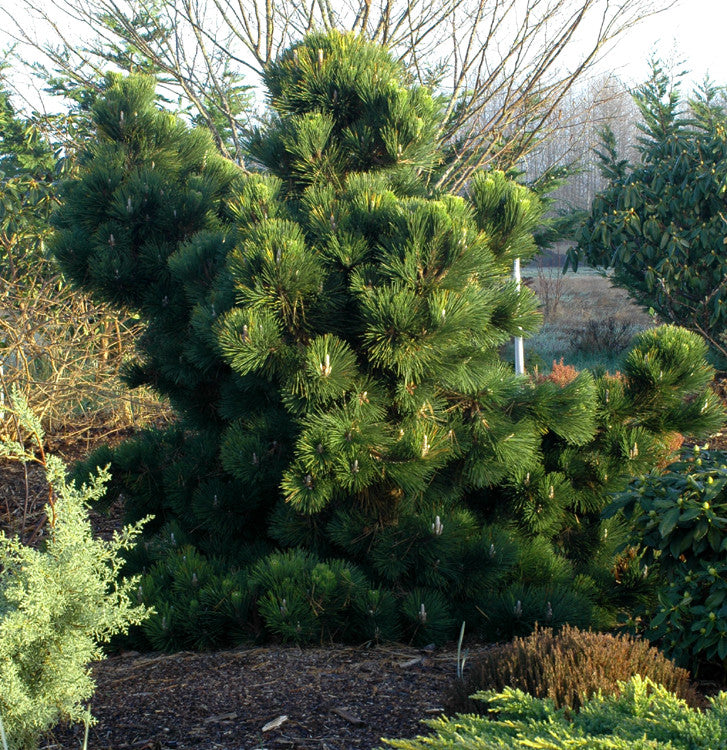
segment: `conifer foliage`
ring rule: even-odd
[[[504,630],[527,631],[535,620],[589,624],[596,616],[593,593],[609,583],[591,569],[608,570],[619,524],[606,539],[598,515],[607,495],[628,473],[664,456],[671,431],[710,430],[720,421],[720,411],[705,391],[712,372],[698,357],[685,373],[683,357],[692,354],[690,334],[672,328],[655,332],[632,351],[633,375],[599,380],[584,372],[562,380],[516,377],[497,351],[510,337],[538,327],[537,300],[510,280],[512,260],[533,257],[540,206],[534,194],[497,172],[475,176],[465,196],[435,193],[427,181],[440,160],[434,142],[441,123],[439,102],[426,90],[408,85],[403,68],[382,48],[353,35],[310,35],[265,70],[273,113],[267,127],[251,134],[247,145],[258,171],[248,174],[218,156],[208,135],[155,108],[152,81],[134,77],[119,82],[95,108],[98,139],[89,145],[79,179],[67,187],[54,250],[69,274],[102,297],[137,311],[148,324],[128,379],[152,385],[171,400],[183,421],[173,431],[147,434],[91,461],[108,462],[132,518],[155,513],[154,533],[129,562],[147,572],[141,591],[159,610],[145,628],[154,646],[199,646],[200,628],[222,640],[250,638],[262,630],[287,640],[406,638],[426,642],[448,638],[463,617],[496,636]],[[659,365],[669,373],[666,383],[652,376]]]
[[[99,644],[141,622],[150,612],[129,599],[138,579],[119,580],[118,575],[124,561],[120,553],[131,546],[142,524],[127,527],[110,541],[94,539],[87,513],[88,503],[97,500],[109,478],[107,471],[101,470],[89,484],[77,489],[67,481],[66,469],[60,459],[43,453],[43,433],[39,420],[32,414],[25,400],[16,389],[11,402],[18,421],[19,439],[38,443],[32,450],[20,441],[0,441],[0,458],[40,463],[49,484],[49,501],[46,507],[45,539],[41,548],[30,547],[0,531],[0,724],[3,746],[12,750],[35,750],[42,735],[62,720],[94,722],[86,705],[95,690],[89,664],[104,657]]]

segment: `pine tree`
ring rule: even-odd
[[[409,85],[403,68],[385,50],[353,35],[312,34],[265,70],[272,112],[267,128],[251,133],[247,148],[259,171],[248,175],[217,154],[210,136],[155,108],[152,81],[134,77],[119,82],[95,108],[98,136],[87,150],[80,179],[67,186],[54,250],[68,273],[99,296],[137,311],[148,324],[130,382],[150,384],[169,397],[183,420],[175,430],[145,436],[93,458],[90,464],[109,462],[132,519],[153,512],[156,536],[134,555],[133,564],[149,572],[141,587],[158,611],[145,630],[154,646],[198,646],[200,628],[216,629],[216,639],[245,639],[258,632],[254,611],[268,632],[300,642],[323,637],[445,640],[464,617],[494,636],[503,628],[527,630],[535,619],[588,625],[599,615],[593,597],[605,590],[619,523],[610,521],[608,542],[598,515],[609,491],[630,473],[664,456],[673,429],[710,431],[722,416],[706,389],[711,374],[689,333],[667,330],[645,337],[634,355],[634,378],[596,378],[585,372],[560,380],[516,377],[498,350],[511,336],[530,333],[538,326],[537,299],[510,279],[513,258],[531,259],[541,207],[533,193],[497,172],[475,176],[464,196],[435,193],[427,181],[441,159],[434,145],[442,106],[427,90]],[[667,382],[649,380],[654,365],[667,368]],[[501,608],[506,616],[481,618]]]

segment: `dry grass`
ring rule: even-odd
[[[548,310],[544,309],[545,323],[574,328],[590,320],[600,320],[611,317],[619,321],[647,327],[653,324],[653,319],[640,307],[630,300],[624,290],[612,286],[609,279],[594,273],[567,273],[561,276],[559,268],[543,269],[525,281],[545,304],[545,299],[550,301]]]
[[[612,286],[608,278],[587,269],[562,274],[559,267],[541,267],[526,268],[525,283],[540,297],[544,323],[540,332],[525,342],[526,366],[548,371],[553,363],[561,360],[579,369],[601,367],[613,371],[619,368],[621,353],[636,333],[654,325],[656,321],[630,299],[624,290]]]

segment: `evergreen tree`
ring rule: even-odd
[[[38,264],[46,264],[43,248],[49,232],[49,218],[56,200],[53,185],[56,169],[56,161],[52,150],[35,123],[24,120],[17,115],[5,90],[0,88],[0,268],[0,282],[26,281],[31,269],[37,272]],[[0,66],[0,86],[2,85],[2,70]]]
[[[434,193],[427,182],[440,158],[434,143],[441,121],[441,104],[424,89],[408,86],[403,68],[383,49],[353,35],[312,34],[265,70],[273,113],[266,128],[250,134],[248,150],[261,172],[248,175],[218,155],[210,136],[155,108],[152,81],[134,77],[119,82],[94,108],[99,136],[84,156],[81,178],[67,186],[54,249],[68,274],[99,296],[138,311],[148,324],[129,380],[152,385],[170,398],[182,418],[180,426],[99,454],[90,463],[110,463],[132,519],[154,512],[156,534],[132,558],[146,572],[142,594],[158,608],[145,630],[153,645],[170,648],[224,639],[248,638],[257,631],[255,611],[267,631],[298,642],[322,637],[444,639],[464,617],[492,635],[529,628],[535,619],[587,625],[600,617],[594,594],[607,591],[618,522],[606,536],[598,516],[608,492],[630,473],[664,457],[672,430],[711,430],[722,415],[706,388],[711,375],[689,333],[669,328],[645,337],[633,353],[633,376],[595,379],[587,373],[544,379],[516,377],[497,352],[508,339],[538,326],[537,299],[510,279],[513,258],[531,259],[541,207],[533,193],[496,172],[476,176],[464,196]],[[668,371],[667,382],[653,379],[655,366]]]
[[[594,199],[589,216],[577,234],[578,248],[570,251],[569,262],[576,268],[580,258],[592,265],[613,269],[613,281],[645,308],[652,308],[664,319],[693,330],[706,338],[714,350],[726,357],[727,311],[727,257],[724,252],[727,167],[727,119],[721,89],[707,81],[692,99],[685,103],[677,81],[672,81],[655,61],[650,79],[633,94],[642,118],[639,128],[643,134],[636,148],[640,158],[635,164],[619,157],[613,132],[605,131],[600,156],[602,174],[609,183]]]

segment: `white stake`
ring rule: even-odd
[[[523,375],[525,371],[524,362],[524,350],[523,339],[521,336],[514,339],[514,357],[515,371],[516,375]],[[514,260],[514,267],[513,276],[519,292],[521,288],[520,257]]]

